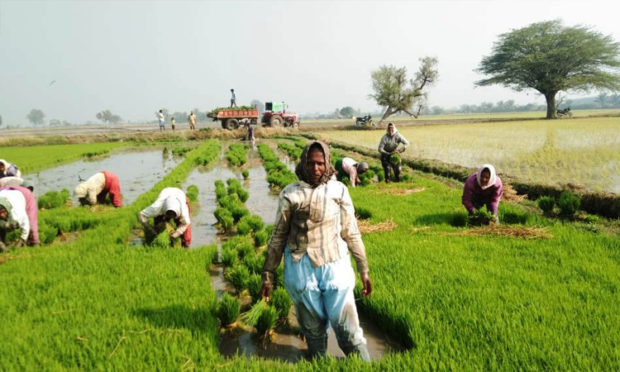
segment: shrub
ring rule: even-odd
[[[222,326],[227,326],[235,322],[239,316],[240,310],[240,304],[236,297],[231,296],[227,293],[224,293],[221,298],[217,305],[216,314]]]
[[[558,200],[558,206],[560,210],[560,215],[567,217],[571,217],[576,213],[580,206],[580,199],[578,196],[571,193],[567,191],[563,191],[560,196]]]
[[[39,209],[51,209],[56,208],[67,205],[70,197],[70,193],[66,188],[61,191],[49,191],[39,197],[37,201]]]
[[[242,175],[245,181],[246,180],[249,178],[249,174],[248,170],[244,170],[242,171]]]
[[[551,215],[553,211],[553,209],[555,205],[555,200],[553,197],[549,196],[544,196],[539,198],[536,202],[539,207],[543,212],[546,215]]]
[[[289,313],[292,302],[287,292],[284,288],[280,287],[275,289],[272,293],[270,300],[270,304],[275,308],[280,319],[287,318]]]
[[[188,199],[192,202],[196,201],[198,197],[199,191],[197,186],[195,185],[190,185],[187,189],[186,196],[187,194]]]

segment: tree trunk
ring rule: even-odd
[[[557,91],[552,91],[554,92],[549,92],[545,94],[545,96],[547,104],[547,110],[546,119],[555,119],[557,118],[556,111],[556,100],[555,102]]]
[[[399,110],[391,106],[387,106],[389,107],[386,110],[386,111],[379,122],[379,125],[381,125],[385,119],[394,114],[398,112]]]

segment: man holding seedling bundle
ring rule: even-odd
[[[182,245],[186,248],[190,246],[192,236],[191,229],[189,200],[181,189],[173,187],[169,187],[163,189],[154,203],[140,212],[139,218],[147,233],[154,237],[165,229],[167,222],[174,221],[176,226],[175,230],[170,232],[170,238],[175,239],[181,237]],[[154,228],[149,223],[149,218],[154,218]]]
[[[101,171],[92,176],[87,180],[77,185],[74,191],[74,194],[79,200],[82,206],[87,204],[94,205],[98,203],[104,204],[109,193],[112,204],[116,207],[122,207],[122,199],[119,179],[117,175],[108,171]]]
[[[491,222],[498,223],[498,207],[501,196],[503,192],[503,186],[500,178],[496,174],[494,166],[490,164],[483,164],[477,172],[469,176],[465,183],[462,198],[462,203],[468,211],[470,217],[473,216],[476,210],[486,206],[487,210],[494,216]]]
[[[324,356],[327,348],[327,332],[329,323],[334,330],[340,347],[346,355],[355,353],[365,360],[370,360],[363,331],[360,326],[354,298],[355,276],[350,260],[349,251],[354,255],[363,286],[362,295],[367,296],[371,295],[372,288],[364,246],[354,213],[354,208],[346,186],[332,178],[336,170],[331,166],[329,148],[321,142],[316,141],[308,144],[302,153],[296,172],[299,181],[285,187],[280,194],[279,206],[273,231],[269,244],[263,272],[262,296],[269,300],[273,287],[275,271],[284,256],[284,284],[295,306],[298,320],[312,356]]]
[[[40,243],[39,239],[38,228],[37,203],[32,191],[27,188],[19,186],[8,186],[0,189],[0,220],[3,224],[0,228],[0,251],[4,251],[6,242],[6,232],[16,226],[20,228],[20,239],[16,246],[24,246],[25,244],[36,245]]]
[[[381,155],[381,162],[384,170],[386,183],[390,183],[390,168],[392,168],[396,182],[400,182],[401,164],[400,156],[396,153],[401,153],[405,151],[409,143],[398,131],[393,123],[390,122],[387,127],[387,132],[381,139],[378,149]],[[404,145],[399,148],[399,144]]]
[[[359,163],[352,159],[353,158],[345,157],[336,161],[335,168],[338,172],[337,174],[338,180],[341,181],[343,176],[347,176],[349,179],[351,187],[355,187],[356,185],[362,183],[358,176],[368,171],[369,167],[366,162],[361,162]]]

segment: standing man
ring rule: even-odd
[[[279,205],[273,232],[269,244],[263,271],[261,295],[269,300],[274,282],[274,273],[284,256],[284,284],[295,306],[298,319],[312,356],[325,356],[327,345],[327,332],[329,323],[334,330],[340,347],[346,355],[355,353],[365,360],[370,360],[363,332],[360,326],[354,298],[355,276],[350,260],[349,250],[354,257],[362,280],[364,296],[370,296],[372,289],[365,249],[356,221],[353,205],[346,186],[332,178],[336,170],[331,166],[329,150],[324,143],[316,141],[307,145],[296,168],[296,174],[299,181],[285,187],[280,194]]]
[[[236,100],[236,96],[234,90],[235,89],[230,89],[231,92],[230,107],[237,107]]]
[[[356,185],[361,183],[359,176],[369,170],[369,166],[366,162],[362,162],[358,163],[350,157],[346,157],[341,159],[336,162],[335,167],[338,173],[337,176],[339,181],[341,181],[343,176],[347,176],[349,178],[351,187],[355,187]]]
[[[394,124],[390,122],[387,127],[387,132],[381,139],[378,149],[381,155],[381,161],[385,176],[385,182],[390,183],[390,168],[394,169],[393,170],[396,182],[400,182],[401,162],[393,163],[390,158],[393,154],[404,152],[409,144],[409,142],[399,133]],[[399,144],[403,145],[400,149],[398,148]]]
[[[490,164],[484,164],[473,174],[469,176],[464,185],[462,197],[462,203],[471,217],[476,210],[486,206],[486,209],[494,216],[493,221],[495,224],[499,223],[498,214],[498,208],[500,199],[503,193],[503,187],[501,179],[496,174],[494,166]]]
[[[176,230],[170,233],[170,239],[181,237],[182,246],[189,248],[191,241],[191,226],[189,201],[185,194],[181,189],[173,187],[169,187],[163,189],[154,203],[140,212],[139,218],[147,233],[154,237],[165,229],[166,222],[174,221],[176,225]],[[154,225],[152,228],[149,223],[149,218],[154,218]]]
[[[176,126],[176,119],[173,117],[171,117],[171,125],[172,131],[174,131]]]
[[[117,175],[108,171],[101,171],[92,176],[85,181],[77,185],[74,191],[74,195],[79,199],[81,205],[91,204],[92,205],[105,203],[108,195],[109,194],[112,204],[117,208],[122,206],[122,198],[119,179]]]
[[[165,117],[161,108],[157,114],[159,122],[159,126],[160,132],[165,130]]]
[[[195,130],[196,128],[196,116],[192,111],[188,117],[188,121],[190,129],[191,130]]]
[[[38,234],[37,205],[33,194],[29,189],[18,186],[10,186],[0,190],[0,219],[3,223],[0,229],[0,251],[5,251],[6,232],[14,226],[18,226],[20,230],[20,239],[18,243],[20,247],[26,244],[33,245],[37,245],[40,243]]]

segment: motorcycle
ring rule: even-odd
[[[356,117],[355,125],[358,126],[370,126],[370,125],[374,126],[376,125],[372,120],[372,119],[371,115],[367,115],[360,117]]]
[[[559,117],[563,117],[567,116],[568,117],[572,117],[572,113],[570,107],[568,107],[564,109],[558,109],[557,112],[557,116]]]

